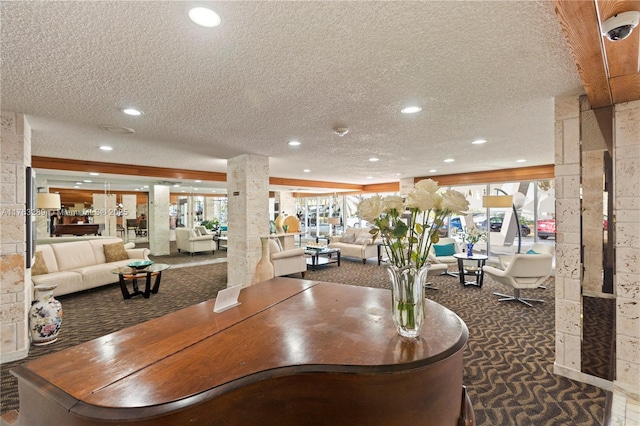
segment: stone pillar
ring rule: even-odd
[[[261,247],[260,236],[265,236],[269,234],[268,199],[269,167],[268,158],[256,155],[245,154],[229,159],[227,166],[228,216],[228,248],[227,252],[228,270],[228,286],[247,286],[251,284],[255,272],[255,268],[261,256]]]
[[[582,218],[582,225],[583,229],[592,231],[582,233],[584,256],[583,265],[584,269],[582,283],[584,295],[596,297],[602,294],[603,276],[603,245],[604,239],[602,230],[603,226],[603,211],[606,211],[603,199],[603,182],[604,150],[586,152],[583,147],[582,158],[582,197],[583,201]]]
[[[124,231],[123,239],[125,242],[129,240],[129,238],[135,239],[135,231],[131,230],[132,231],[127,230],[127,220],[135,220],[137,217],[136,213],[137,209],[137,196],[132,194],[123,194],[122,199],[123,209],[122,224]],[[131,235],[128,234],[131,233]]]
[[[149,211],[147,217],[147,223],[149,246],[151,254],[157,256],[170,254],[170,223],[169,214],[170,190],[169,186],[163,185],[156,185],[150,187],[149,198]]]
[[[615,214],[616,256],[616,271],[614,287],[616,298],[616,377],[614,381],[614,396],[613,405],[626,402],[627,407],[634,404],[637,416],[637,409],[640,404],[640,342],[640,100],[615,105],[615,128],[614,171],[615,200],[614,209]],[[612,424],[621,424],[618,419],[612,416]],[[609,226],[613,225],[609,217]]]
[[[215,198],[213,197],[205,197],[204,216],[204,220],[212,220],[217,217],[218,213],[215,212]]]
[[[280,213],[284,212],[286,216],[295,216],[297,212],[296,211],[296,206],[295,199],[292,192],[288,191],[279,191],[279,207]]]
[[[0,207],[2,211],[0,218],[0,291],[2,296],[0,300],[1,337],[0,348],[0,362],[8,362],[24,358],[28,355],[30,340],[28,328],[28,313],[32,298],[31,271],[26,268],[26,187],[25,176],[26,166],[31,165],[31,130],[23,115],[2,110],[1,115],[0,151],[1,165],[1,188]]]
[[[580,222],[580,104],[578,96],[569,96],[555,99],[555,158],[556,200],[556,273],[555,277],[556,297],[555,315],[556,323],[556,356],[554,372],[575,379],[583,379],[581,370],[581,270],[580,255],[581,247]]]
[[[94,223],[99,224],[103,224],[103,228],[101,232],[101,236],[117,236],[116,199],[115,194],[104,193],[106,194],[98,193],[93,193],[93,207],[95,212],[94,219]],[[75,209],[80,215],[84,208],[80,209]]]
[[[399,181],[399,193],[401,196],[405,196],[409,194],[409,193],[414,187],[414,179],[415,178],[412,177],[408,178],[401,178]]]

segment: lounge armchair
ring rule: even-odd
[[[532,307],[530,301],[543,302],[543,299],[534,299],[524,298],[520,296],[521,289],[536,289],[550,276],[553,258],[551,254],[515,254],[507,269],[503,270],[489,266],[484,266],[482,271],[493,279],[514,288],[513,296],[495,292],[493,294],[504,297],[498,301],[516,301]]]
[[[459,260],[454,257],[454,254],[462,253],[460,246],[454,238],[445,237],[439,239],[438,243],[431,245],[430,252],[428,258],[433,265],[441,264],[445,264],[448,266],[453,265],[457,266]],[[455,277],[459,276],[447,270],[442,271],[441,275],[447,275]]]
[[[195,229],[185,228],[176,228],[176,241],[178,252],[185,251],[190,253],[193,255],[198,252],[210,251],[215,254],[216,244],[212,235],[200,235]]]
[[[303,279],[305,277],[307,266],[304,250],[304,248],[298,248],[287,250],[283,250],[278,239],[276,238],[269,238],[269,249],[270,259],[274,269],[274,276],[282,276],[297,273],[301,273]]]

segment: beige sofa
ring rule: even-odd
[[[49,284],[57,284],[54,295],[59,296],[104,285],[118,282],[118,275],[110,272],[118,267],[124,266],[132,260],[148,260],[149,248],[127,248],[135,245],[132,243],[124,244],[120,238],[112,238],[36,245],[36,261],[32,268],[32,280],[34,285]],[[126,259],[107,262],[104,246],[109,245],[108,249],[115,248],[117,253],[121,254],[120,244],[124,249]],[[114,256],[113,251],[109,256]]]
[[[340,235],[330,237],[329,248],[338,248],[341,252],[341,257],[353,257],[362,259],[364,265],[367,259],[372,258],[376,258],[380,266],[381,261],[380,240],[373,241],[370,232],[370,228],[353,228],[349,227]]]

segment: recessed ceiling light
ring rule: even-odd
[[[178,184],[173,184],[173,187],[180,187],[180,185]]]
[[[138,116],[142,115],[142,112],[136,109],[132,108],[126,108],[122,110],[122,112],[128,115],[134,116]]]
[[[82,182],[77,182],[74,184],[78,185],[82,185]]]
[[[194,191],[198,191],[200,189],[196,188],[193,188]]]
[[[400,176],[403,174],[401,173],[396,173],[396,176]]]
[[[201,183],[203,181],[199,180],[196,180],[193,182],[197,183]]]
[[[401,112],[405,114],[411,114],[419,112],[423,109],[422,108],[418,106],[410,106],[402,109]]]
[[[487,142],[485,139],[477,139],[472,142],[472,144],[483,144]]]
[[[304,169],[303,171],[304,173],[308,173],[312,171],[309,169]]]
[[[112,147],[108,146],[100,146],[99,149],[105,151],[112,151],[113,149]]]
[[[215,189],[210,192],[216,193],[215,192],[217,191]]]
[[[196,7],[189,10],[189,16],[192,21],[197,24],[201,26],[211,28],[219,26],[221,23],[221,17],[217,13],[210,9],[202,7]]]
[[[74,186],[72,187],[76,189],[80,188],[81,187],[76,185]]]
[[[92,176],[99,176],[99,173],[95,172],[88,173]]]
[[[369,158],[370,163],[371,162],[375,162],[379,161],[379,159],[375,157],[371,157],[373,158]]]
[[[438,171],[436,169],[432,169],[428,171],[431,173],[434,173]]]
[[[82,181],[86,183],[90,183],[93,181],[91,180],[86,179]]]
[[[373,179],[373,177],[371,176],[367,176],[366,179]]]
[[[448,158],[450,159],[445,159],[444,162],[447,163],[454,162],[455,160],[456,159]]]
[[[135,188],[134,191],[140,191],[140,189],[139,188]]]
[[[181,190],[181,193],[185,193],[186,191],[185,190]]]
[[[131,134],[136,133],[134,129],[124,127],[107,125],[100,126],[101,129],[114,133],[119,134]]]
[[[301,142],[294,140],[290,141],[288,143],[289,146],[297,146],[301,145]]]
[[[521,163],[526,162],[526,159],[520,159],[516,160],[516,162]]]
[[[149,188],[149,185],[144,185],[143,188]]]

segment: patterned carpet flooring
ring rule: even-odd
[[[554,281],[549,278],[546,290],[541,289],[528,291],[523,295],[545,299],[545,303],[528,307],[518,303],[497,301],[494,291],[509,292],[507,288],[485,277],[483,288],[461,286],[457,278],[436,275],[431,281],[439,290],[427,290],[427,297],[450,309],[462,318],[469,328],[469,342],[464,355],[464,380],[473,403],[478,425],[598,425],[603,422],[606,393],[599,388],[570,380],[553,374],[554,350]],[[64,312],[62,329],[58,341],[51,345],[42,347],[31,346],[29,358],[1,365],[1,413],[18,408],[17,380],[8,372],[11,368],[33,359],[214,297],[226,284],[226,265],[217,252],[208,261],[213,263],[188,267],[178,267],[179,256],[174,259],[174,267],[164,273],[159,293],[147,300],[139,297],[124,301],[117,285],[111,285],[88,291],[60,297]],[[385,268],[372,261],[364,265],[359,261],[343,258],[342,266],[326,266],[307,273],[307,279],[381,288],[388,288],[388,279]]]

